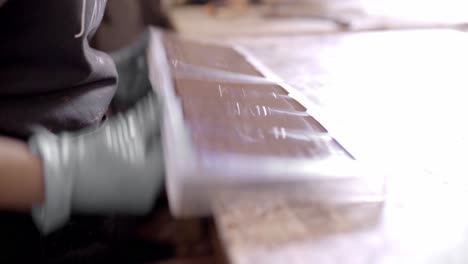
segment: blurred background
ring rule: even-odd
[[[123,46],[136,37],[146,24],[150,24],[177,31],[192,38],[226,40],[235,39],[241,37],[256,37],[268,35],[276,35],[307,34],[340,31],[355,31],[399,28],[442,27],[457,25],[468,22],[468,1],[462,0],[137,0],[133,1],[108,1],[107,13],[96,40],[96,45],[105,50],[114,50]]]
[[[466,31],[468,23],[468,1],[464,0],[129,0],[125,1],[109,1],[103,22],[93,42],[96,47],[105,51],[112,51],[129,45],[149,25],[160,27],[170,31],[174,31],[185,37],[202,41],[217,42],[240,45],[247,49],[288,83],[307,94],[312,90],[317,93],[313,87],[317,87],[317,54],[325,55],[324,51],[333,45],[318,37],[337,33],[380,32],[395,30],[428,29],[454,29]],[[333,52],[329,52],[327,56],[333,56]]]

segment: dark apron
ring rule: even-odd
[[[104,0],[8,0],[0,9],[0,134],[25,138],[30,135],[34,126],[41,125],[55,132],[66,130],[75,130],[99,123],[104,115],[115,92],[117,79],[116,71],[111,58],[105,54],[90,47],[88,41],[96,30],[102,19],[106,3]]]
[[[54,132],[78,129],[98,124],[102,119],[116,90],[117,76],[115,67],[110,57],[103,53],[89,47],[88,40],[94,33],[102,18],[106,0],[9,0],[0,6],[0,134],[25,139],[30,135],[34,127],[40,125]],[[98,259],[108,254],[109,243],[112,226],[108,224],[109,218],[87,217],[73,218],[65,228],[47,237],[42,236],[36,229],[29,214],[11,213],[2,212],[0,216],[0,263],[68,263],[72,262],[87,263],[99,263]]]

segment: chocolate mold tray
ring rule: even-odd
[[[161,96],[163,104],[163,139],[167,177],[166,184],[171,210],[174,215],[182,217],[209,215],[216,200],[229,196],[235,197],[248,192],[256,192],[308,202],[335,203],[378,202],[383,200],[384,182],[382,175],[356,159],[326,128],[326,120],[320,119],[320,109],[314,106],[296,90],[286,84],[242,48],[194,42],[153,28],[151,35],[151,44],[148,52],[151,82],[156,92]]]

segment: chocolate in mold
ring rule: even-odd
[[[172,35],[167,35],[164,41],[169,61],[174,68],[179,64],[185,66],[184,71],[194,71],[193,74],[203,74],[202,70],[221,70],[216,72],[216,79],[209,79],[197,78],[190,78],[173,75],[174,86],[183,108],[184,119],[189,128],[195,149],[200,154],[211,154],[216,153],[293,158],[322,159],[336,155],[348,155],[345,151],[318,121],[307,113],[306,108],[289,96],[287,91],[278,84],[269,83],[265,78],[264,82],[249,82],[245,76],[257,76],[262,81],[263,75],[240,54],[232,48],[208,45],[182,40]],[[220,78],[219,72],[238,73],[243,77],[236,81]]]
[[[263,128],[256,128],[249,126],[238,126],[229,128],[225,127],[209,127],[203,124],[194,124],[191,128],[192,137],[197,151],[202,154],[216,153],[253,155],[298,158],[321,159],[335,155],[348,155],[337,143],[334,139],[327,134],[311,134],[307,131],[295,130],[289,130],[285,128],[277,127],[273,127],[269,129]]]
[[[290,129],[296,129],[309,130],[312,132],[319,132],[323,133],[327,131],[314,118],[310,116],[304,111],[299,111],[255,105],[249,105],[238,103],[222,103],[214,101],[205,102],[198,100],[183,100],[183,110],[185,118],[189,125],[193,123],[200,122],[210,125],[229,127],[235,126],[238,124],[248,124],[254,127],[286,127]]]
[[[262,76],[262,74],[245,59],[244,56],[239,53],[235,50],[229,47],[225,47],[220,45],[206,44],[191,41],[180,38],[173,34],[166,34],[164,40],[164,44],[170,64],[179,61],[194,65],[232,72],[256,76]]]
[[[176,91],[179,96],[187,98],[198,97],[208,97],[212,98],[225,97],[237,98],[242,97],[270,97],[277,98],[286,97],[288,93],[285,89],[275,84],[262,84],[240,83],[219,82],[209,81],[188,80],[178,79],[174,79]]]
[[[291,116],[306,115],[306,108],[293,99],[288,97],[288,98],[259,97],[255,98],[251,97],[241,98],[230,98],[226,97],[222,98],[212,98],[206,97],[204,98],[182,97],[181,100],[186,115],[190,115],[194,111],[198,115],[202,114],[209,115],[221,113],[214,113],[214,111],[218,111],[232,115],[243,117],[252,116],[260,116],[260,117],[272,115],[276,113],[290,113]]]
[[[315,125],[314,121],[299,117],[289,118],[282,117],[284,118],[258,118],[254,117],[240,118],[234,116],[230,117],[216,117],[211,116],[207,117],[193,118],[186,121],[190,128],[194,124],[203,124],[209,127],[215,126],[218,127],[223,127],[227,129],[234,129],[239,126],[249,126],[255,128],[263,128],[282,127],[294,130],[303,130],[307,131],[311,133],[327,133],[324,131],[319,131]]]

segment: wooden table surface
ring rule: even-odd
[[[238,41],[275,72],[310,98],[325,119],[325,126],[355,155],[386,175],[387,194],[384,203],[376,203],[329,206],[318,204],[287,204],[280,198],[238,196],[238,200],[220,201],[216,217],[220,234],[231,262],[236,264],[285,263],[343,264],[430,263],[445,264],[468,263],[468,169],[468,117],[468,33],[456,30],[410,30],[400,31],[336,34],[313,36],[277,37]]]

